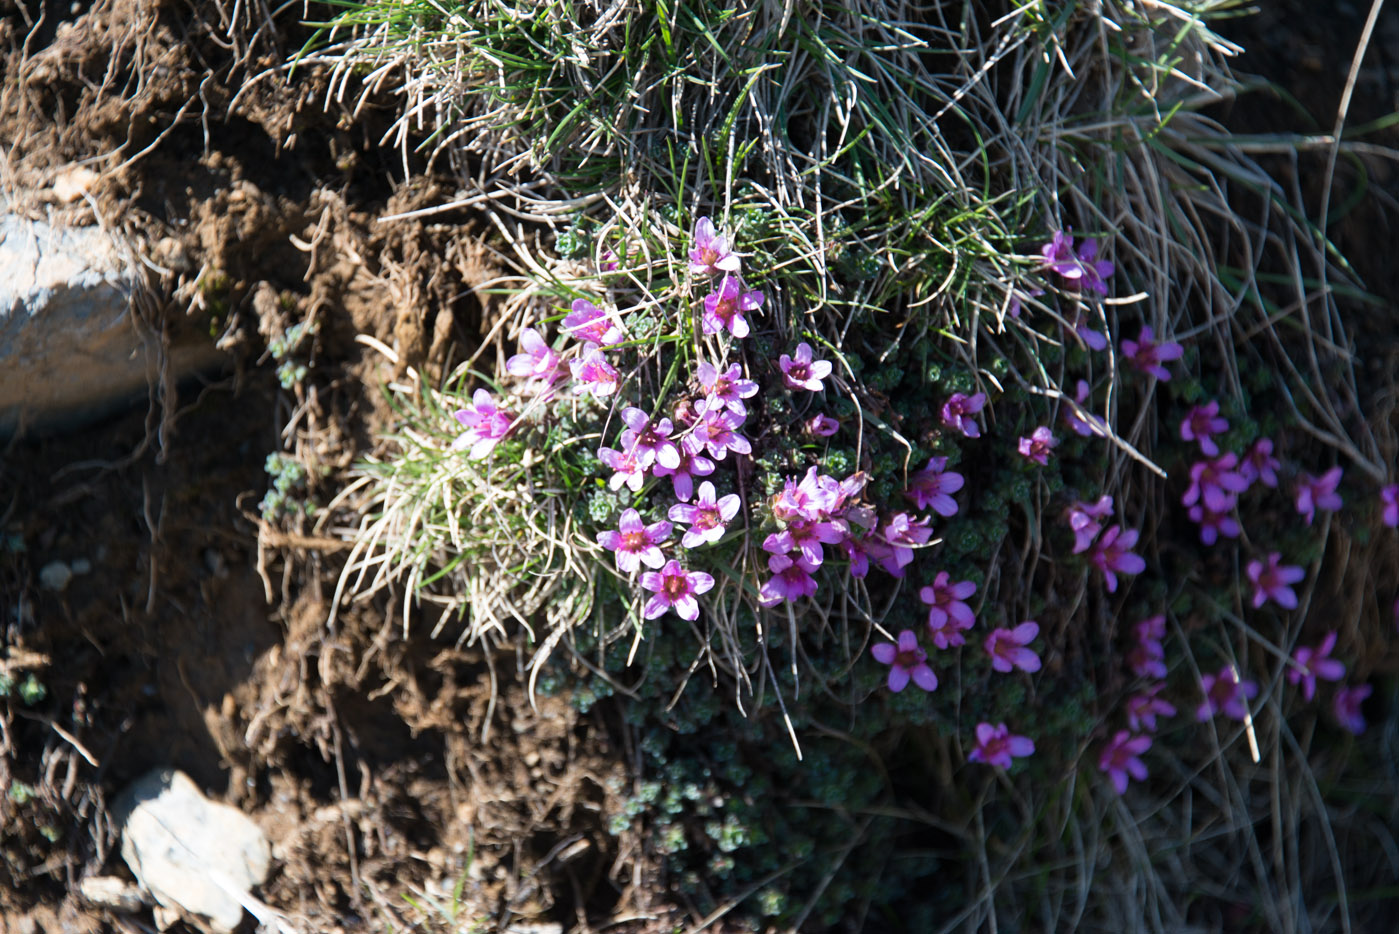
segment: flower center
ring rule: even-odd
[[[701,506],[694,520],[692,528],[707,530],[719,527],[721,523],[721,515],[716,507],[709,507]]]
[[[643,530],[623,533],[622,537],[623,543],[623,549],[630,552],[642,551],[650,545],[649,537],[646,532]]]
[[[786,373],[794,382],[803,382],[809,380],[809,369],[806,364],[794,361]]]
[[[675,575],[664,578],[663,585],[663,594],[673,602],[686,595],[690,591],[689,579],[683,575]]]
[[[923,662],[925,658],[919,657],[922,653],[917,650],[898,651],[893,664],[895,667],[910,668],[914,668]]]

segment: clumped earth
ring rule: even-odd
[[[20,207],[120,229],[144,250],[151,290],[142,312],[166,340],[197,331],[229,351],[229,370],[186,385],[155,387],[148,404],[72,435],[34,435],[11,442],[0,466],[0,590],[5,610],[0,749],[0,912],[21,930],[104,930],[115,922],[74,894],[84,875],[123,872],[106,806],[129,781],[156,765],[175,766],[261,823],[274,843],[275,871],[262,897],[311,931],[387,929],[426,919],[464,877],[462,918],[548,920],[568,927],[658,930],[711,913],[715,904],[670,905],[653,874],[655,842],[625,831],[642,751],[613,708],[527,692],[521,656],[459,647],[452,619],[409,640],[381,601],[356,604],[325,624],[345,545],[314,522],[335,491],[327,478],[370,449],[394,415],[378,388],[408,366],[439,375],[471,353],[493,322],[489,281],[499,273],[487,228],[465,211],[383,220],[451,200],[451,183],[425,175],[417,155],[380,144],[391,110],[343,111],[320,73],[281,67],[308,32],[289,13],[263,28],[264,6],[103,0],[72,7],[24,5],[0,23],[5,85],[0,97],[1,181]],[[1240,41],[1269,48],[1253,65],[1284,72],[1304,31],[1324,81],[1296,81],[1312,114],[1331,114],[1359,24],[1340,16],[1314,32],[1272,18],[1241,24]],[[1387,246],[1395,214],[1396,168],[1376,162],[1375,197],[1359,205],[1339,236],[1369,289],[1392,300],[1399,292]],[[1395,35],[1365,74],[1365,117],[1394,109]],[[101,173],[88,198],[56,206],[47,195],[55,175],[87,159]],[[53,561],[91,563],[60,592],[41,587],[39,571]],[[355,338],[363,333],[398,351],[398,369]],[[294,477],[268,455],[284,453],[310,468]],[[1375,318],[1372,334],[1394,348],[1392,331]],[[1251,132],[1255,112],[1225,116]]]
[[[148,406],[66,436],[37,434],[11,442],[3,458],[5,550],[0,562],[6,617],[0,779],[0,918],[37,921],[40,929],[102,929],[104,915],[77,900],[77,881],[92,873],[123,873],[106,805],[131,780],[157,764],[177,767],[260,822],[273,841],[277,867],[262,896],[313,931],[399,925],[419,917],[402,896],[445,902],[464,873],[462,917],[565,919],[651,913],[647,892],[616,873],[617,845],[600,829],[626,776],[608,730],[557,698],[528,699],[514,658],[455,648],[456,631],[404,642],[381,606],[359,605],[325,625],[341,542],[311,533],[309,517],[265,523],[260,501],[276,480],[278,451],[319,467],[290,484],[274,518],[329,497],[325,476],[368,448],[391,415],[378,390],[395,372],[354,338],[366,333],[397,349],[403,361],[433,373],[475,346],[492,300],[476,289],[494,274],[490,248],[469,216],[379,221],[450,197],[421,174],[404,183],[403,154],[379,146],[375,115],[327,109],[320,75],[271,73],[289,54],[256,33],[250,47],[227,47],[219,6],[103,0],[60,22],[55,9],[0,23],[6,81],[0,116],[8,151],[6,184],[21,209],[55,208],[71,223],[99,222],[124,231],[150,260],[150,320],[167,339],[202,331],[229,351],[229,371],[153,393]],[[94,158],[101,178],[76,204],[46,205],[55,175]],[[42,588],[38,571],[55,560],[92,566],[58,593]],[[280,38],[307,33],[284,16]]]

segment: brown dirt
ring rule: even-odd
[[[134,411],[69,437],[26,437],[11,444],[0,467],[4,529],[24,545],[0,554],[5,674],[43,683],[41,701],[0,700],[0,930],[133,930],[76,899],[76,881],[89,874],[125,874],[105,806],[127,782],[153,766],[174,766],[260,822],[274,842],[275,868],[262,896],[308,930],[389,929],[418,920],[402,895],[447,892],[465,871],[465,918],[553,918],[572,928],[631,914],[653,917],[651,904],[602,826],[626,778],[606,731],[555,698],[528,703],[516,658],[454,648],[456,631],[404,641],[382,606],[360,605],[326,628],[327,604],[340,559],[338,543],[311,535],[305,518],[263,523],[258,511],[267,454],[288,449],[310,467],[341,468],[368,449],[391,416],[377,390],[393,374],[353,340],[365,332],[396,348],[406,362],[438,373],[472,347],[490,313],[472,288],[494,273],[479,223],[464,215],[380,224],[374,219],[445,199],[431,179],[402,184],[400,154],[379,148],[374,107],[353,122],[323,108],[320,75],[254,77],[286,57],[263,33],[228,48],[223,10],[216,3],[101,0],[58,21],[58,5],[23,4],[0,22],[5,84],[0,96],[0,132],[8,151],[0,179],[22,208],[125,229],[152,262],[144,317],[159,335],[209,331],[231,353],[229,374],[154,393],[151,411]],[[303,321],[314,325],[306,379],[280,391],[265,346]],[[101,172],[89,199],[63,204],[50,195],[52,179],[82,161]],[[58,594],[38,586],[40,567],[83,558],[93,567]],[[333,492],[312,468],[305,496],[323,505]]]

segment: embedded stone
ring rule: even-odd
[[[122,836],[121,855],[134,875],[159,904],[205,919],[210,930],[222,934],[233,931],[242,920],[245,903],[255,903],[249,892],[265,880],[270,862],[270,845],[262,830],[238,809],[208,800],[185,773],[169,769],[156,769],[136,781],[120,795],[113,811]]]

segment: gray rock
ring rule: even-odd
[[[112,812],[122,832],[121,855],[139,882],[162,905],[205,918],[210,929],[221,934],[232,931],[242,920],[244,904],[258,904],[248,893],[266,879],[271,851],[263,831],[238,809],[209,801],[183,772],[157,768],[136,781],[120,795]]]
[[[138,282],[131,250],[97,227],[63,228],[14,214],[0,213],[0,439],[12,434],[21,426],[44,428],[74,426],[99,417],[145,394],[148,382],[156,376],[160,347],[146,346],[131,319],[131,299]],[[208,342],[166,348],[177,377],[219,366],[224,357]]]

